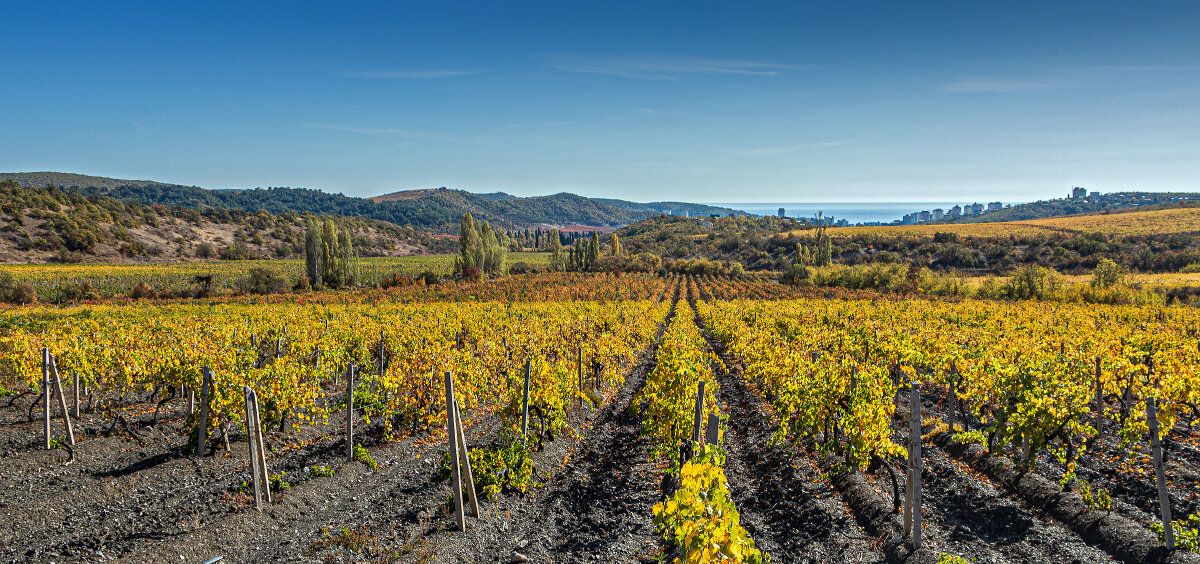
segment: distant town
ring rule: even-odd
[[[1010,221],[1111,210],[1125,208],[1200,200],[1200,194],[1192,193],[1145,192],[1115,192],[1104,194],[1081,187],[1073,187],[1064,197],[1017,204],[996,202],[955,205],[948,209],[936,208],[904,214],[901,218],[890,221],[870,221],[852,222],[848,219],[820,214],[804,217],[788,215],[787,209],[780,207],[775,214],[768,214],[783,220],[808,224],[842,227],[855,226],[881,226],[947,223],[966,220],[971,221]],[[689,216],[688,211],[667,209],[662,212],[667,215]],[[1006,213],[997,214],[994,219],[980,219],[1002,211]],[[710,214],[710,218],[721,217],[721,214]],[[729,212],[730,216],[746,212]],[[746,214],[761,217],[764,214]]]

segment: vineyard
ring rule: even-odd
[[[68,306],[23,306],[0,311],[0,557],[9,561],[250,562],[929,562],[1200,562],[1200,312],[1185,306],[1120,306],[989,300],[944,300],[783,286],[767,279],[567,273],[508,276],[483,283],[418,284],[383,289]]]
[[[277,271],[289,280],[296,280],[305,269],[304,259],[275,259],[132,264],[30,264],[6,265],[4,270],[12,274],[15,282],[29,282],[43,301],[55,301],[55,297],[63,293],[65,287],[80,287],[86,284],[97,298],[109,298],[120,295],[127,295],[136,284],[143,282],[156,290],[189,288],[195,285],[197,276],[207,278],[211,286],[209,290],[221,291],[234,288],[238,279],[246,276],[253,268],[267,268]],[[374,286],[396,274],[404,276],[417,276],[424,272],[432,272],[438,275],[449,275],[452,271],[454,253],[433,255],[390,257],[363,257],[358,259],[359,285]],[[534,266],[546,267],[550,254],[542,252],[513,254],[512,261],[522,261]]]

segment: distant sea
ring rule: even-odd
[[[835,220],[845,219],[851,223],[870,222],[878,222],[889,223],[909,213],[938,208],[948,210],[955,205],[964,205],[974,202],[879,202],[867,203],[845,202],[813,203],[733,203],[723,202],[706,204],[741,210],[754,215],[775,215],[780,207],[785,208],[785,217],[804,218],[815,216],[820,210],[826,216],[833,216]]]

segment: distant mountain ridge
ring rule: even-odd
[[[244,210],[248,212],[332,214],[373,219],[445,233],[456,233],[462,212],[469,212],[477,219],[508,229],[557,225],[615,227],[636,222],[661,213],[697,215],[725,215],[742,213],[729,208],[676,202],[638,203],[621,200],[589,198],[568,193],[529,197],[517,197],[501,192],[481,194],[446,188],[407,190],[369,198],[352,197],[313,189],[276,187],[268,188],[211,190],[198,187],[141,180],[133,181],[58,172],[35,172],[31,173],[0,173],[0,179],[11,179],[26,187],[44,187],[48,184],[93,195],[100,195],[152,205]]]

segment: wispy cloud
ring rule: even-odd
[[[1060,80],[1032,80],[1006,79],[974,76],[963,78],[947,84],[942,87],[943,91],[953,93],[1024,93],[1068,87],[1068,83]]]
[[[345,126],[335,124],[317,123],[304,124],[310,128],[356,133],[366,135],[397,135],[406,133],[406,131],[393,128],[372,128]]]
[[[574,121],[559,121],[524,124],[510,124],[506,127],[513,128],[545,128],[575,125],[583,123],[583,121],[578,120]]]
[[[347,72],[344,76],[351,78],[374,79],[435,79],[456,77],[477,74],[473,71],[448,69],[433,69],[429,70],[397,70],[369,71]]]
[[[644,55],[631,57],[611,58],[577,57],[562,57],[549,64],[550,68],[572,72],[599,74],[642,79],[668,79],[687,74],[727,74],[761,76],[775,76],[786,70],[802,69],[808,67],[753,61],[716,59],[685,56]]]
[[[1105,70],[1132,71],[1194,71],[1200,69],[1200,67],[1194,66],[1151,65],[1101,65],[1093,67],[1098,69]]]
[[[767,156],[807,150],[834,147],[841,146],[845,142],[838,141],[834,142],[818,142],[784,146],[766,147],[748,150],[740,152],[740,156]]]

